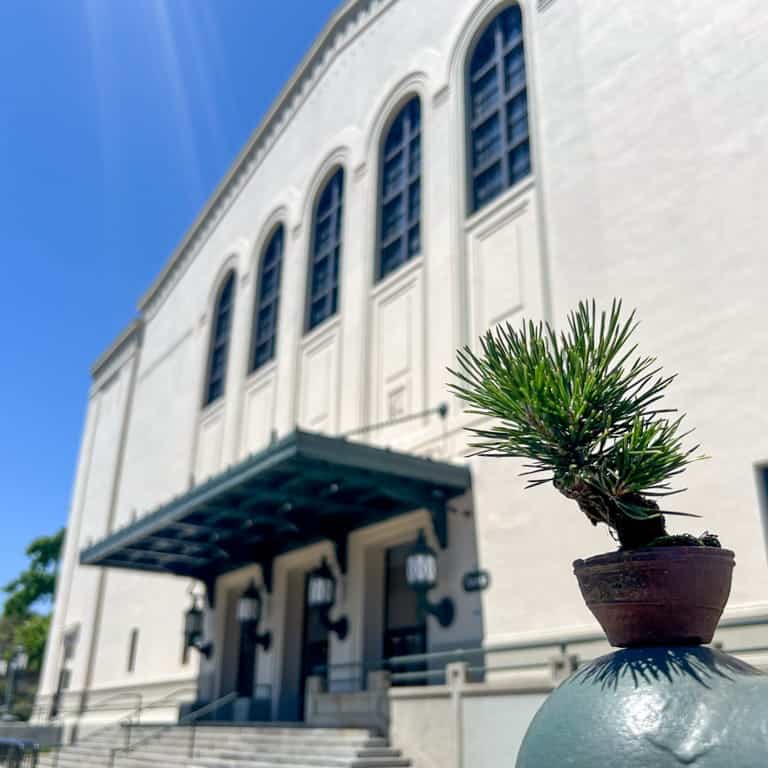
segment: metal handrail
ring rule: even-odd
[[[568,646],[605,641],[605,634],[595,633],[567,635],[563,637],[533,641],[520,641],[469,648],[459,648],[453,650],[393,657],[384,660],[387,666],[399,666],[425,662],[445,661],[447,663],[453,661],[463,661],[467,656],[531,650],[539,650],[558,647],[564,653]],[[742,618],[736,617],[720,621],[719,628],[741,628],[768,624],[768,615],[758,617]]]
[[[195,742],[195,727],[199,718],[224,706],[235,700],[238,696],[237,691],[233,691],[189,713],[174,723],[169,723],[159,727],[143,738],[131,745],[124,747],[111,749],[109,767],[113,768],[118,752],[129,754],[151,741],[169,731],[181,725],[188,723],[192,724],[190,731],[191,737],[189,751],[189,758],[193,757]]]
[[[143,706],[143,700],[141,694],[137,694],[140,704],[126,715],[90,733],[81,741],[76,743],[87,743],[91,740],[114,728],[125,728],[126,747],[130,747],[132,731],[133,726],[140,724],[141,713],[150,709],[159,708],[170,701],[176,699],[182,694],[188,692],[196,692],[198,688],[187,685],[174,690],[170,693]],[[58,766],[61,749],[70,745],[61,743],[51,747],[51,751],[55,750],[53,762],[53,768]],[[94,711],[86,708],[85,712]]]
[[[521,671],[539,668],[549,664],[552,660],[531,661],[491,665],[483,664],[485,657],[496,654],[557,649],[564,658],[571,647],[607,641],[602,633],[588,632],[541,640],[522,640],[513,642],[391,657],[373,662],[365,661],[342,662],[317,667],[315,672],[325,677],[329,689],[334,685],[358,682],[362,690],[366,685],[366,673],[373,671],[384,670],[389,672],[392,683],[407,683],[415,680],[432,681],[445,676],[445,665],[451,662],[468,662],[468,673],[481,675],[487,672]],[[718,629],[734,629],[768,625],[768,615],[761,615],[746,618],[733,617],[722,620]],[[751,646],[728,649],[732,654],[768,652],[768,646]],[[334,671],[359,670],[359,677],[334,677]],[[414,665],[423,665],[422,669],[412,670]]]
[[[144,710],[156,709],[164,707],[167,704],[177,699],[181,694],[188,693],[197,693],[197,686],[186,685],[177,689],[175,689],[170,693],[158,699],[152,701],[145,705]]]
[[[13,766],[15,768],[33,768],[37,766],[39,753],[38,745],[31,741],[19,739],[3,739],[0,739],[0,758],[3,759],[3,765]]]
[[[142,706],[143,698],[141,693],[130,691],[121,691],[98,701],[92,705],[89,704],[82,709],[83,712],[100,711],[108,711],[114,708],[112,707],[103,706],[115,700],[123,698],[132,698],[138,701],[138,704],[133,708],[140,710]]]

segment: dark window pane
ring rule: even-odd
[[[418,232],[421,209],[420,193],[421,177],[421,139],[420,132],[421,114],[419,99],[415,96],[399,112],[392,123],[382,145],[382,153],[379,210],[379,251],[378,278],[386,276],[418,252],[418,243],[412,248],[409,227],[414,227]]]
[[[507,110],[507,127],[508,145],[515,145],[519,140],[528,136],[528,127],[527,94],[523,92],[508,103]]]
[[[529,174],[531,165],[530,162],[530,153],[529,142],[527,141],[513,149],[510,155],[510,171],[513,182],[519,180]]]
[[[503,42],[506,44],[519,38],[522,34],[522,20],[520,7],[514,4],[500,13],[498,19],[501,30]]]
[[[476,209],[492,199],[503,190],[503,182],[501,162],[497,162],[475,179],[475,207]]]
[[[418,224],[409,230],[408,249],[408,255],[411,257],[420,251],[420,228]]]
[[[499,89],[498,72],[496,68],[491,68],[478,82],[473,84],[472,93],[472,119],[475,120],[498,106],[499,98]]]
[[[410,132],[413,133],[420,129],[421,116],[420,107],[420,102],[418,98],[414,98],[409,103],[406,108],[410,124]]]
[[[308,303],[307,330],[310,330],[336,312],[339,265],[341,254],[343,204],[343,172],[340,168],[327,183],[318,199],[313,226],[312,248],[310,262],[309,297]]]
[[[420,175],[421,161],[421,146],[420,139],[418,136],[412,140],[410,145],[409,162],[409,176],[411,179],[415,176]]]
[[[398,238],[383,249],[382,254],[382,272],[384,275],[388,274],[399,266],[404,259],[402,238]]]
[[[399,148],[403,141],[404,121],[398,119],[393,124],[386,139],[384,151],[388,157],[391,153]]]
[[[283,244],[283,229],[281,225],[272,236],[263,253],[260,261],[257,298],[254,310],[254,325],[252,333],[251,371],[255,370],[262,366],[273,358],[276,345],[277,325]]]
[[[475,211],[528,174],[531,170],[526,83],[525,55],[523,43],[522,15],[519,6],[513,4],[494,17],[479,39],[471,56],[468,73],[469,155],[471,190],[471,210]]]
[[[410,225],[418,221],[420,217],[421,199],[421,186],[419,182],[411,183],[409,190],[409,203],[408,218]]]
[[[213,314],[207,377],[207,382],[204,406],[219,398],[224,393],[224,382],[226,370],[231,321],[231,314],[234,301],[235,281],[234,272],[229,272],[221,288],[215,305]]]
[[[507,94],[520,88],[525,86],[526,77],[525,72],[525,63],[523,46],[521,45],[516,47],[505,56],[505,87]]]
[[[388,198],[402,186],[403,180],[403,158],[401,153],[393,159],[388,161],[385,165],[383,171],[383,195],[385,199]]]
[[[472,58],[470,69],[470,74],[475,74],[492,60],[495,53],[495,39],[496,29],[494,24],[491,24],[482,36],[476,45]]]
[[[402,229],[403,221],[403,199],[401,195],[385,205],[382,211],[382,240],[385,242],[389,240]]]
[[[478,169],[483,167],[501,154],[502,150],[502,139],[499,127],[498,115],[494,114],[492,117],[478,127],[473,133],[473,168]]]

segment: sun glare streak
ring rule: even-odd
[[[228,111],[236,104],[223,63],[216,19],[206,3],[196,5],[181,3],[177,8],[184,32],[192,51],[191,61],[201,98],[199,105],[204,115],[207,129],[216,157],[221,158],[227,153],[227,142],[220,115],[222,96],[227,100]]]
[[[158,63],[159,74],[164,75],[172,91],[172,101],[170,106],[176,114],[178,126],[178,136],[179,148],[183,156],[183,165],[188,182],[193,186],[195,196],[203,196],[205,188],[199,151],[195,139],[193,113],[181,63],[178,46],[169,12],[169,4],[163,0],[154,0],[149,6],[153,12],[156,27],[160,40],[160,59]]]
[[[83,7],[92,69],[92,79],[95,96],[98,127],[97,137],[101,162],[102,182],[104,190],[108,187],[115,170],[115,149],[113,120],[118,110],[115,90],[108,87],[113,65],[110,42],[110,29],[107,5],[96,0],[85,0]]]

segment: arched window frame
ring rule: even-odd
[[[469,214],[475,213],[531,173],[531,157],[525,48],[524,19],[520,6],[516,3],[506,6],[487,22],[468,54],[466,62],[466,94],[468,193]]]
[[[236,274],[234,269],[227,272],[219,287],[213,309],[207,362],[206,381],[203,403],[204,407],[208,406],[220,399],[225,392],[228,359],[234,312],[236,288]]]
[[[376,280],[383,279],[421,252],[422,142],[421,99],[414,93],[399,110],[388,126],[380,145],[379,176],[377,208],[378,212]]]
[[[343,245],[343,212],[345,173],[343,167],[337,166],[323,185],[316,197],[313,208],[312,229],[309,258],[305,331],[309,332],[337,313],[338,307],[339,279]],[[327,223],[328,239],[321,240],[322,228]]]
[[[255,372],[274,359],[276,352],[283,256],[285,247],[285,230],[283,224],[278,224],[272,231],[261,252],[258,264],[258,274],[255,293],[248,367],[249,373]]]

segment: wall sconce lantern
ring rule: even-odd
[[[322,623],[328,630],[335,633],[340,640],[344,640],[348,632],[348,621],[346,617],[342,617],[335,621],[330,621],[329,614],[335,602],[336,596],[336,581],[326,559],[323,558],[321,565],[310,573],[307,588],[307,606],[311,609],[319,610]]]
[[[255,582],[251,581],[250,585],[242,594],[238,600],[236,614],[242,633],[250,636],[255,644],[260,646],[263,650],[268,651],[271,646],[271,632],[258,633],[258,627],[262,619],[263,607],[263,602],[260,590],[256,586]]]
[[[418,594],[421,611],[434,616],[442,627],[448,627],[454,622],[455,610],[453,601],[447,597],[436,603],[432,603],[428,600],[427,593],[436,587],[438,578],[437,556],[434,550],[428,546],[423,530],[420,530],[417,540],[406,558],[406,580],[409,587]]]
[[[193,605],[185,612],[184,630],[186,646],[193,648],[207,658],[211,657],[213,650],[213,644],[203,642],[204,622],[203,611],[199,606],[197,597],[193,595]]]

